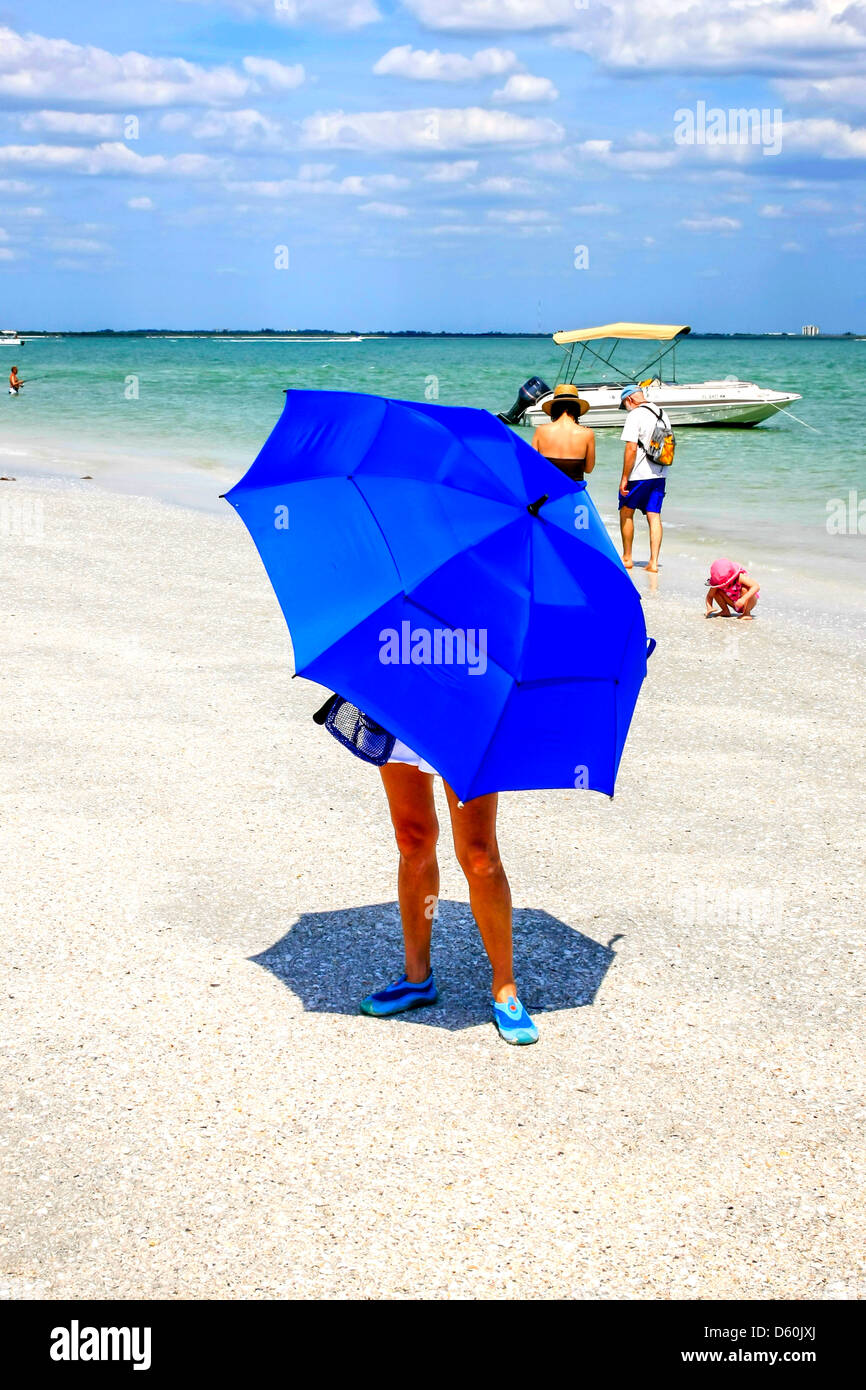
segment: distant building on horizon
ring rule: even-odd
[[[820,330],[818,326],[814,325],[804,325],[801,330],[802,335],[811,337],[814,336],[819,336]]]

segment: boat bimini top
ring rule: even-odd
[[[553,341],[566,349],[564,360],[558,378],[559,382],[572,383],[586,353],[612,372],[614,382],[637,381],[651,368],[655,368],[668,353],[672,354],[672,380],[676,382],[675,367],[675,349],[677,341],[691,331],[690,326],[618,322],[595,327],[553,333]],[[654,341],[663,346],[650,360],[635,370],[632,366],[627,369],[612,361],[620,341]],[[614,340],[606,355],[589,345],[600,340]],[[609,376],[606,381],[591,383],[581,379],[582,386],[612,384]],[[574,348],[579,344],[581,349],[575,360]]]

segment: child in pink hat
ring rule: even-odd
[[[711,565],[710,578],[706,581],[708,587],[705,616],[709,619],[717,602],[723,616],[738,616],[746,620],[752,620],[752,611],[758,599],[759,589],[757,582],[750,577],[744,567],[736,565],[727,558],[720,558]]]

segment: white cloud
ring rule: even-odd
[[[457,32],[533,31],[565,26],[575,20],[575,0],[403,0],[404,5],[429,29]]]
[[[601,202],[578,205],[573,207],[569,211],[580,216],[589,216],[610,215],[618,212],[618,208],[612,205]]]
[[[737,219],[721,216],[699,216],[694,218],[680,220],[679,225],[687,230],[700,233],[727,232],[737,231],[742,227],[742,223]]]
[[[409,216],[409,208],[404,205],[384,202],[373,201],[360,206],[360,211],[373,215],[393,219],[401,219]]]
[[[373,74],[397,76],[412,80],[456,82],[477,80],[485,77],[505,75],[517,66],[517,57],[512,51],[495,48],[482,49],[471,56],[457,53],[444,53],[437,49],[430,51],[415,49],[408,44],[388,50],[373,66]]]
[[[475,225],[457,224],[440,224],[424,230],[426,235],[437,236],[473,236],[485,233],[489,234],[490,229]]]
[[[856,222],[845,225],[827,229],[827,235],[831,237],[839,237],[860,236],[866,228],[866,223],[862,222]]]
[[[39,167],[58,172],[80,173],[90,175],[123,175],[155,177],[197,178],[211,176],[223,171],[222,162],[203,155],[184,154],[168,157],[161,155],[140,156],[122,143],[105,143],[92,148],[56,145],[0,146],[0,163]]]
[[[549,213],[542,210],[511,209],[505,210],[496,209],[488,211],[487,216],[493,221],[516,224],[541,223],[549,220]]]
[[[23,105],[48,99],[136,109],[180,105],[223,106],[262,91],[284,90],[305,80],[302,65],[287,66],[268,58],[246,57],[241,71],[227,64],[209,68],[180,58],[153,57],[134,51],[118,54],[90,45],[86,46],[33,34],[22,35],[7,27],[0,27],[0,93],[10,103]],[[69,125],[61,128],[72,133],[88,133]]]
[[[558,90],[550,79],[525,73],[515,73],[508,78],[503,88],[496,90],[493,94],[493,100],[513,102],[543,102],[556,100],[559,95]]]
[[[781,251],[787,253],[799,253],[803,252],[804,248],[801,244],[794,241],[789,241],[781,244]]]
[[[763,218],[776,219],[784,217],[788,215],[786,210],[783,205],[777,204],[765,204],[759,210],[759,216]]]
[[[606,0],[594,8],[594,22],[588,25],[584,20],[570,34],[559,36],[555,42],[588,54],[612,70],[632,72],[662,71],[679,72],[715,71],[735,73],[752,72],[773,75],[815,74],[821,79],[838,68],[850,71],[851,63],[866,52],[866,31],[858,17],[863,9],[849,0],[796,0],[796,4],[775,0],[667,0],[664,9],[636,6],[632,0]]]
[[[352,196],[367,196],[371,190],[382,191],[396,191],[409,187],[411,181],[403,177],[391,174],[378,174],[365,176],[352,175],[346,176],[340,181],[341,189]]]
[[[349,196],[370,198],[377,193],[398,191],[409,187],[410,180],[391,174],[383,174],[362,176],[350,175],[338,180],[315,174],[318,169],[333,170],[333,165],[302,165],[298,177],[272,181],[254,181],[232,182],[227,185],[230,192],[269,199],[286,200],[297,195]]]
[[[531,192],[532,186],[530,181],[522,177],[492,176],[483,180],[476,186],[478,191],[500,196],[522,195]]]
[[[0,28],[0,94],[14,101],[26,102],[52,97],[125,106],[150,107],[177,103],[220,104],[241,98],[250,89],[251,79],[226,66],[208,69],[179,58],[154,58],[135,52],[117,55],[93,46],[84,47],[63,39],[50,39],[35,34],[21,35],[8,28]]]
[[[307,78],[303,64],[285,65],[273,59],[248,56],[243,59],[242,65],[245,71],[254,77],[260,78],[265,87],[277,91],[293,89],[303,84]]]
[[[777,79],[775,86],[784,101],[797,106],[848,108],[855,110],[866,110],[866,84],[861,73],[855,76],[841,76],[832,78],[798,79]]]
[[[424,175],[425,181],[447,183],[461,182],[472,176],[478,169],[478,160],[459,160],[450,162],[438,162],[433,165],[429,172]]]
[[[53,250],[77,254],[94,255],[105,254],[111,252],[112,248],[104,242],[88,238],[67,237],[65,238],[49,238],[47,243]]]
[[[127,200],[127,205],[130,209],[146,211],[153,210],[155,205],[151,198],[144,196],[139,197],[133,197]]]
[[[582,142],[577,147],[578,153],[587,158],[596,160],[622,172],[649,174],[655,171],[671,167],[676,161],[679,151],[652,151],[644,148],[615,150],[610,139],[597,139]]]
[[[36,185],[24,180],[10,179],[0,179],[0,193],[15,194],[24,194],[36,191]]]
[[[0,261],[11,261],[19,258],[18,252],[5,247],[0,247]]]
[[[813,154],[826,159],[866,159],[866,128],[853,127],[843,122],[829,118],[810,118],[785,122],[782,131],[784,151]]]
[[[234,149],[245,149],[251,147],[262,149],[284,147],[285,141],[280,124],[254,109],[237,110],[212,110],[191,124],[190,132],[194,139],[217,142]]]
[[[558,142],[564,135],[563,128],[548,118],[526,118],[503,112],[476,107],[450,109],[442,108],[352,113],[332,112],[311,116],[302,121],[302,143],[311,147],[434,153],[438,151],[485,145],[533,146]]]
[[[54,134],[66,134],[105,140],[120,136],[122,132],[122,116],[114,114],[101,114],[46,110],[42,110],[23,115],[18,118],[19,127],[26,132],[44,132]]]
[[[551,174],[563,174],[574,176],[576,171],[572,149],[566,150],[540,150],[533,153],[531,160],[533,171]],[[524,159],[524,163],[531,162]]]
[[[382,15],[373,0],[186,0],[186,3],[212,4],[230,8],[247,17],[254,13],[260,13],[265,17],[292,27],[304,24],[318,24],[337,29],[356,29],[381,19]]]

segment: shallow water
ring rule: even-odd
[[[562,355],[549,339],[368,339],[356,343],[246,341],[209,337],[193,339],[131,338],[118,335],[107,339],[48,339],[5,350],[3,365],[16,359],[22,376],[37,378],[18,398],[3,395],[0,456],[2,470],[68,466],[126,490],[152,492],[207,507],[247,468],[280,414],[285,388],[331,388],[503,410],[511,404],[523,379],[536,373],[553,383]],[[803,397],[788,414],[750,430],[682,429],[675,464],[669,477],[665,520],[697,537],[710,526],[713,535],[804,556],[805,563],[860,564],[866,551],[866,536],[858,534],[857,510],[863,475],[862,383],[866,366],[866,341],[812,339],[686,340],[677,349],[677,376],[684,381],[735,375],[772,388],[797,390]],[[614,430],[598,434],[598,463],[590,489],[602,512],[615,513],[621,446]],[[623,346],[623,360],[643,365],[651,343]],[[828,512],[835,518],[836,534],[828,530]],[[866,490],[861,524],[866,532]]]

